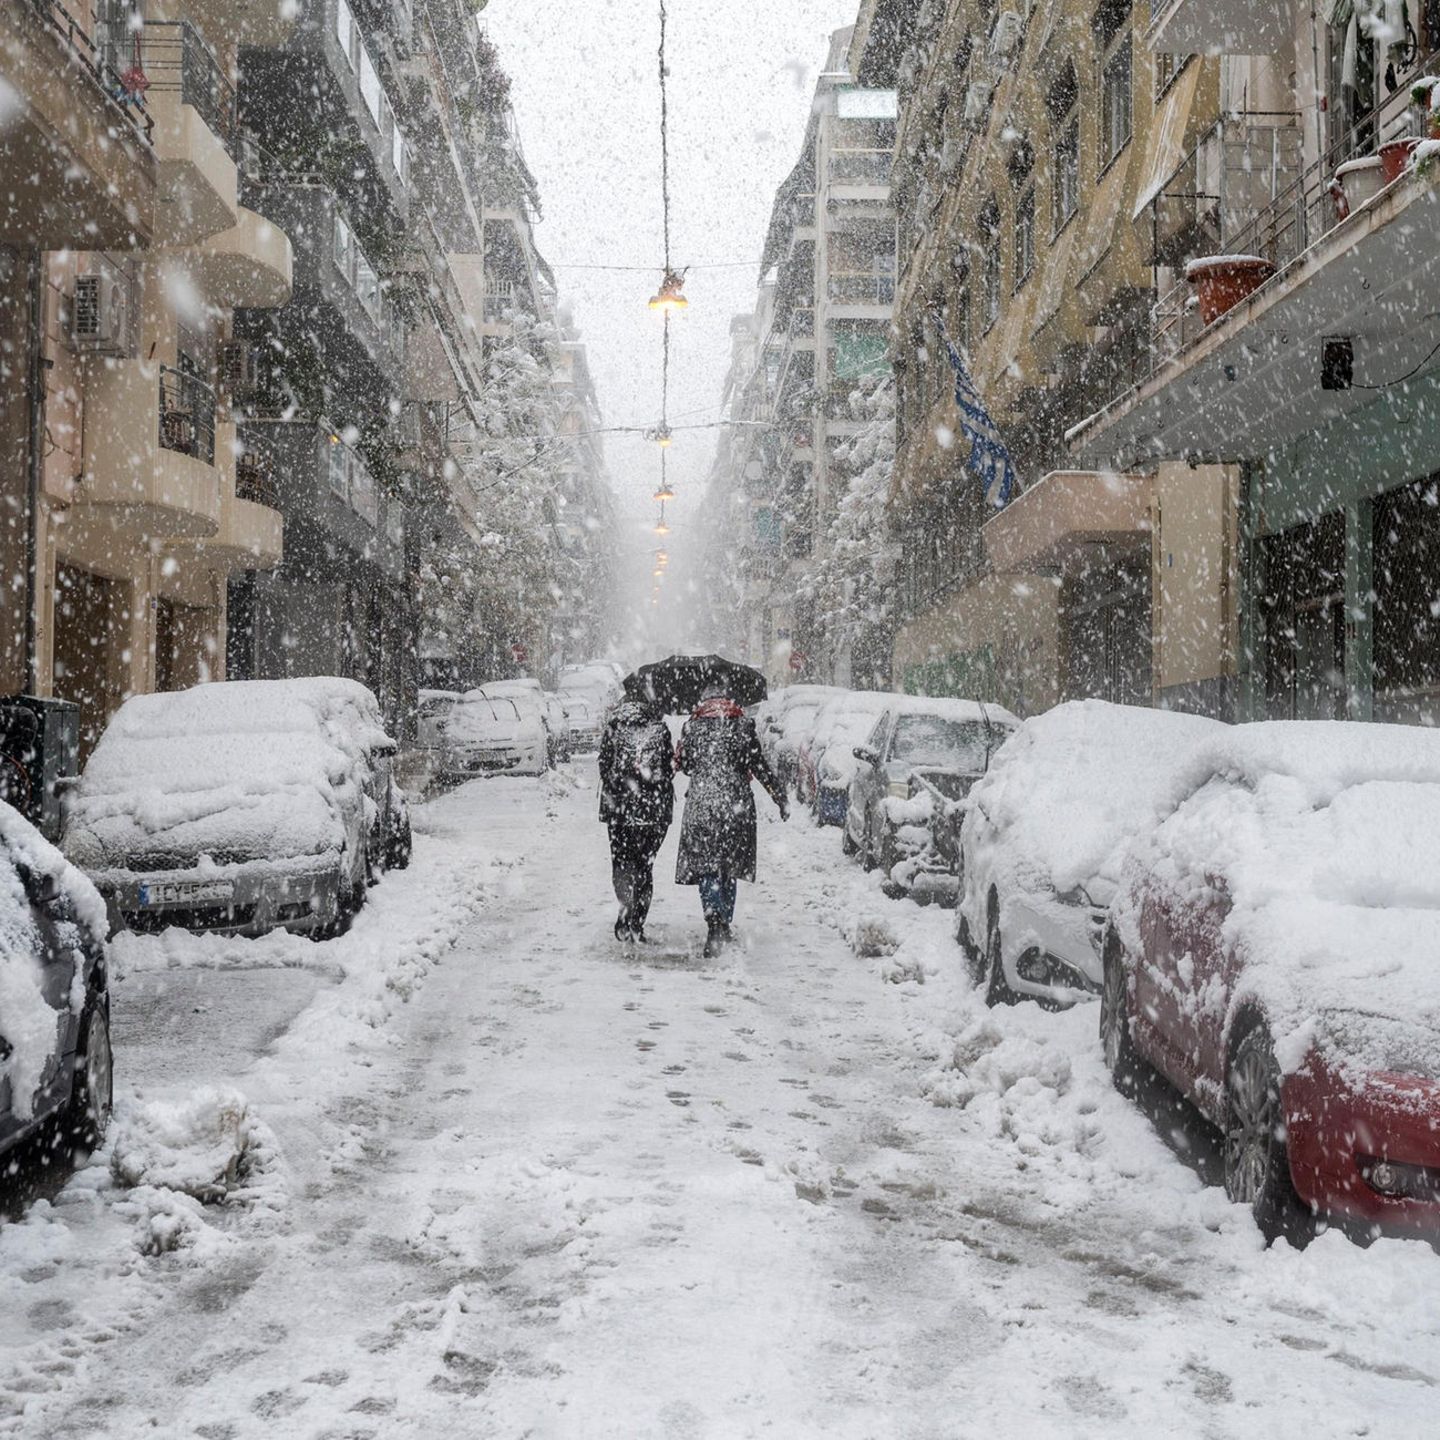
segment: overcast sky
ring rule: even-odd
[[[536,236],[587,344],[607,425],[652,425],[660,414],[661,324],[645,303],[658,285],[662,261],[657,0],[491,0],[481,18],[514,82],[513,97],[526,158],[540,183],[544,214]],[[796,160],[830,32],[853,21],[858,0],[669,0],[668,47],[673,261],[694,266],[685,285],[692,308],[672,326],[669,414],[673,426],[716,420],[728,357],[730,317],[753,306],[759,259],[774,190]],[[637,437],[609,436],[605,449],[637,586],[648,585],[659,449]],[[713,451],[714,431],[678,432],[667,462],[679,498],[671,508],[677,565]],[[641,271],[585,270],[580,265],[640,265]]]

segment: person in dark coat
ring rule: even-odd
[[[706,957],[714,956],[730,940],[738,880],[754,881],[756,872],[756,810],[750,780],[758,780],[778,806],[782,820],[788,819],[788,798],[761,750],[754,723],[737,704],[722,694],[710,694],[701,702],[683,728],[677,752],[677,766],[690,777],[683,816],[676,883],[698,886],[707,927]]]
[[[653,895],[653,863],[671,823],[674,805],[674,759],[669,731],[658,708],[639,701],[627,700],[617,706],[604,727],[599,750],[600,791],[600,819],[608,826],[614,890],[621,909],[614,928],[617,940],[643,943],[645,925]]]

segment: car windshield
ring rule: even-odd
[[[960,721],[927,714],[902,715],[897,722],[891,751],[893,759],[912,765],[940,767],[978,773],[984,771],[991,739],[989,727],[981,721]]]

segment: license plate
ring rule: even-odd
[[[228,880],[201,881],[152,882],[139,886],[140,904],[145,907],[225,903],[233,899],[234,883]]]

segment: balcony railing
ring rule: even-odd
[[[502,322],[515,307],[515,288],[513,282],[495,280],[486,283],[483,300],[483,320],[488,323]]]
[[[889,306],[894,304],[896,283],[893,275],[859,272],[855,273],[832,273],[827,279],[827,297],[832,303]]]
[[[279,494],[274,456],[269,446],[256,434],[247,431],[242,437],[243,449],[236,455],[235,496],[241,500],[279,509]]]
[[[183,21],[148,21],[141,32],[143,64],[153,90],[160,93],[178,93],[182,103],[194,107],[234,160],[240,157],[235,92],[213,52],[193,24]]]
[[[1193,344],[1205,329],[1190,285],[1174,273],[1184,261],[1216,254],[1256,255],[1271,262],[1280,276],[1346,217],[1346,207],[1337,203],[1335,172],[1347,161],[1376,153],[1380,141],[1408,131],[1408,98],[1411,81],[1440,67],[1440,53],[1428,55],[1396,80],[1394,89],[1377,107],[1348,124],[1316,162],[1301,167],[1299,131],[1289,116],[1283,124],[1258,124],[1245,115],[1232,117],[1210,132],[1152,203],[1157,288],[1153,302],[1150,343],[1136,383],[1141,383]]]
[[[188,455],[213,466],[215,454],[215,393],[207,383],[191,372],[161,365],[159,377],[159,444],[161,448]]]
[[[110,104],[149,144],[152,140],[153,120],[146,107],[142,89],[128,88],[122,70],[116,67],[119,57],[106,51],[58,0],[26,0],[29,5],[58,35],[76,62],[102,91]]]
[[[889,187],[893,160],[893,150],[887,149],[836,150],[830,154],[828,172],[830,183]]]

